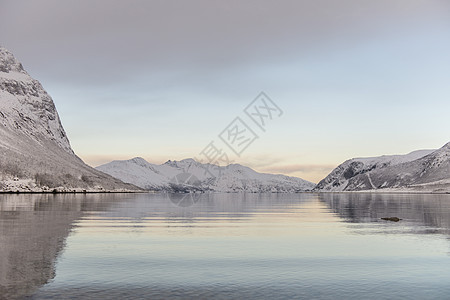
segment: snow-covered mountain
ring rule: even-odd
[[[370,190],[395,190],[399,191],[404,190],[437,192],[450,191],[450,142],[437,150],[426,150],[416,151],[406,155],[384,156],[375,158],[352,159],[345,162],[332,171],[331,173],[316,186],[315,190],[322,191],[347,191]]]
[[[238,192],[242,191],[251,192],[296,192],[314,189],[315,184],[299,178],[277,175],[259,173],[247,167],[237,164],[233,164],[225,167],[208,164],[203,164],[191,159],[186,159],[179,161],[169,161],[160,165],[151,164],[142,158],[133,158],[133,159],[122,161],[114,161],[97,167],[97,169],[121,180],[138,186],[148,190],[169,191],[205,191],[228,192]]]
[[[82,160],[75,155],[71,147],[52,99],[37,80],[33,79],[24,69],[21,63],[5,48],[0,47],[0,191],[25,191],[29,190],[40,191],[42,187],[52,188],[61,187],[61,189],[73,188],[86,189],[129,189],[134,187],[123,183],[84,164]]]

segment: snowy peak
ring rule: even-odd
[[[76,191],[90,190],[94,191],[109,190],[137,190],[135,186],[128,185],[106,174],[100,172],[86,165],[73,152],[52,99],[37,80],[33,79],[24,69],[19,61],[5,48],[0,47],[0,191],[16,191],[29,192],[52,191]]]
[[[435,151],[438,152],[450,152],[450,142],[444,145],[444,146],[437,150]]]
[[[135,157],[135,158],[128,160],[132,163],[145,167],[147,167],[149,164],[146,160],[141,157]]]
[[[436,150],[417,150],[404,155],[383,155],[378,157],[358,158],[354,158],[348,161],[354,162],[355,161],[361,162],[366,165],[371,165],[376,164],[380,165],[383,164],[394,165],[406,162],[415,160],[425,156],[431,153]]]
[[[60,119],[53,101],[38,81],[33,79],[29,75],[23,68],[21,64],[9,51],[4,48],[0,48],[0,126],[5,131],[9,131],[4,136],[19,134],[37,142],[43,146],[48,141],[55,143],[60,147],[69,153],[73,153],[69,141],[63,128]]]
[[[406,190],[436,192],[450,191],[450,143],[448,143],[438,150],[426,150],[416,151],[406,155],[384,156],[378,158],[362,159],[355,159],[347,161],[342,164],[335,169],[324,179],[316,186],[315,190],[324,191],[355,191],[366,190],[399,191]]]
[[[179,161],[173,160],[169,160],[163,164],[165,165],[177,168],[188,168],[191,166],[197,166],[199,163],[194,160],[195,159],[189,158],[188,159],[184,159]]]
[[[316,190],[333,191],[342,191],[347,190],[353,186],[354,177],[355,178],[363,174],[369,174],[375,171],[409,162],[414,161],[432,153],[435,150],[417,150],[419,151],[414,151],[405,155],[385,155],[377,157],[357,158],[351,159],[346,161],[333,170],[328,176],[319,182],[315,189]],[[373,186],[371,179],[364,176],[366,182],[360,186],[372,190]]]
[[[4,47],[0,46],[0,72],[3,72],[8,73],[12,71],[16,72],[25,73],[26,73],[23,68],[22,64],[15,58],[13,54],[6,49]]]
[[[209,164],[203,164],[191,159],[186,159],[179,161],[168,161],[161,165],[150,164],[141,158],[134,158],[134,159],[122,161],[116,161],[97,167],[97,169],[121,180],[149,190],[178,191],[206,191],[229,192],[238,192],[242,191],[251,192],[296,192],[310,190],[316,185],[299,178],[277,175],[259,173],[245,166],[234,164],[225,167]],[[190,182],[183,182],[183,178],[189,178]],[[195,185],[191,184],[195,181]]]

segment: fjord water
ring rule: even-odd
[[[450,295],[450,195],[364,194],[114,194],[70,195],[0,195],[0,299],[309,299],[388,299],[400,297],[410,299],[448,299]],[[400,222],[383,221],[379,218],[392,216],[403,218]]]

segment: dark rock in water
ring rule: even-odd
[[[380,218],[383,220],[395,222],[397,222],[401,220],[403,220],[397,217],[382,217],[384,218]]]

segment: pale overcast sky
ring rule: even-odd
[[[450,140],[450,0],[383,0],[237,1],[194,0],[190,1],[38,0],[0,0],[0,44],[13,52],[32,76],[41,81],[54,100],[75,152],[88,163],[94,166],[116,159],[125,159],[140,156],[153,163],[198,156],[200,151],[212,141],[229,153],[232,160],[252,167],[259,171],[279,173],[301,177],[316,182],[344,160],[354,157],[405,153],[418,149],[438,148]],[[259,137],[237,158],[217,136],[237,115],[249,124]],[[263,90],[283,111],[283,115],[267,124],[266,133],[247,120],[243,110]]]

